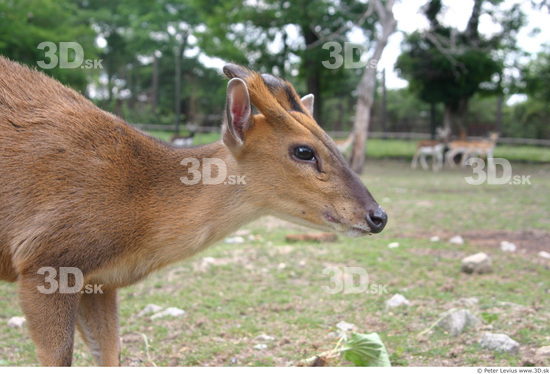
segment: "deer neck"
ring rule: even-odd
[[[239,166],[225,145],[220,141],[208,145],[180,150],[172,150],[163,162],[165,166],[154,188],[150,204],[155,212],[151,222],[152,239],[150,245],[154,253],[160,253],[162,258],[161,262],[174,262],[190,256],[227,236],[243,225],[252,221],[264,214],[258,203],[254,199],[245,171],[240,170]],[[226,166],[227,175],[245,176],[245,184],[204,184],[202,180],[195,184],[184,184],[180,178],[187,178],[186,168],[180,164],[186,157],[201,160],[208,158],[220,159]],[[200,166],[199,171],[204,171]]]

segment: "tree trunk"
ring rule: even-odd
[[[152,111],[153,115],[157,116],[158,96],[158,58],[155,53],[154,55],[153,66],[152,88],[151,98],[152,106]]]
[[[280,77],[285,80],[286,80],[286,71],[285,62],[287,61],[288,51],[287,39],[288,37],[286,30],[285,31],[283,27],[282,36],[282,42],[283,46],[281,54],[282,54],[281,62],[280,67]]]
[[[337,108],[338,114],[336,122],[334,124],[333,131],[337,132],[341,132],[343,129],[342,125],[344,121],[345,107],[344,102],[340,101],[337,105]]]
[[[387,100],[386,79],[386,71],[387,70],[383,69],[382,76],[382,87],[383,91],[382,100],[382,118],[381,122],[382,132],[386,133],[387,131]]]
[[[306,49],[304,59],[306,76],[306,80],[308,93],[313,94],[315,98],[314,103],[314,111],[313,115],[317,122],[322,126],[321,110],[322,106],[321,85],[321,76],[320,63],[317,55],[318,53],[316,49],[312,49],[310,50]],[[302,30],[305,40],[307,46],[316,42],[317,42],[318,38],[316,34],[311,30],[311,26],[308,24],[307,26],[303,26]]]
[[[432,102],[431,104],[430,102],[430,127],[431,139],[435,139],[436,137],[436,103]]]
[[[181,89],[182,63],[183,51],[184,53],[187,38],[187,34],[182,34],[182,39],[180,43],[177,47],[175,79],[175,112],[176,116],[175,121],[176,129],[175,134],[178,135],[180,134],[180,127],[181,105]]]
[[[196,79],[194,77],[190,79],[191,81],[192,87],[192,91],[189,104],[189,122],[194,125],[196,124],[196,104],[197,90],[198,92]]]
[[[376,82],[376,69],[367,66],[359,84],[357,90],[358,94],[358,98],[354,122],[352,150],[350,157],[350,166],[358,175],[362,172],[365,160],[366,144],[372,105],[374,98],[374,93]],[[379,61],[390,36],[396,30],[396,22],[392,10],[395,0],[387,0],[384,6],[381,0],[376,0],[373,2],[382,30],[371,59],[377,62]]]
[[[458,105],[456,109],[455,114],[457,118],[456,125],[457,123],[457,132],[459,135],[460,140],[466,140],[467,132],[466,120],[468,109],[468,97],[464,97],[459,100]]]
[[[477,47],[479,40],[479,33],[478,31],[479,21],[481,14],[481,10],[484,0],[475,0],[471,15],[468,22],[465,32],[466,39],[473,45]]]
[[[460,140],[465,140],[467,135],[466,126],[466,119],[468,107],[468,97],[463,97],[454,105],[449,103],[445,103],[444,124],[444,129],[450,134],[457,134]]]
[[[107,101],[107,106],[108,110],[112,110],[111,105],[114,97],[113,92],[114,86],[113,82],[114,78],[109,65],[107,65],[106,74],[107,72],[107,94],[108,92]]]
[[[444,129],[446,136],[445,142],[448,143],[450,139],[450,137],[452,133],[452,110],[451,105],[446,103],[444,109],[444,119],[443,123]]]
[[[497,97],[497,111],[496,126],[496,130],[500,137],[501,135],[502,137],[502,111],[503,101],[503,97],[501,93],[499,93]]]

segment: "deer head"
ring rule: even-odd
[[[223,141],[231,153],[242,173],[247,175],[247,188],[254,189],[254,202],[266,213],[300,224],[324,230],[329,229],[353,236],[380,232],[386,226],[387,216],[357,176],[348,166],[332,139],[321,128],[312,117],[314,96],[310,94],[300,99],[290,83],[268,74],[261,75],[237,65],[229,64],[224,67],[223,72],[230,79],[227,89],[226,112],[222,135]]]

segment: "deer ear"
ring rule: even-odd
[[[314,105],[314,96],[313,94],[309,94],[301,98],[302,103],[313,117]]]
[[[225,144],[230,148],[241,147],[246,137],[246,133],[252,124],[251,107],[248,90],[245,82],[238,78],[234,78],[228,81],[226,103],[226,115],[222,137]]]

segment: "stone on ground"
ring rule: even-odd
[[[542,357],[550,358],[550,346],[542,346],[544,347],[540,347],[536,352],[536,355]]]
[[[245,240],[243,237],[239,236],[235,236],[233,237],[229,237],[225,239],[225,242],[228,244],[241,244],[245,242]]]
[[[452,237],[449,241],[449,243],[459,245],[463,245],[464,243],[464,239],[459,235]]]
[[[462,271],[469,274],[473,273],[478,274],[488,273],[492,271],[492,263],[491,258],[486,254],[481,252],[467,257],[462,260]]]
[[[10,318],[7,324],[9,326],[7,327],[15,328],[19,328],[23,327],[26,322],[26,321],[25,317],[15,316],[11,318]]]
[[[500,244],[500,249],[505,252],[515,252],[517,248],[515,244],[507,241],[502,241]]]
[[[470,297],[468,298],[463,298],[459,299],[457,303],[465,306],[469,306],[469,307],[477,305],[479,302],[479,298],[475,297]]]
[[[185,311],[181,309],[174,307],[171,307],[167,308],[161,312],[156,313],[150,317],[152,320],[167,317],[176,317],[185,314]]]
[[[256,336],[256,340],[271,341],[275,340],[275,338],[271,336],[264,334],[262,334],[257,337]]]
[[[400,307],[398,306],[406,305],[410,305],[410,303],[403,295],[399,294],[395,294],[394,296],[385,302],[386,307],[391,308]]]
[[[352,331],[356,329],[356,325],[349,323],[345,321],[340,321],[336,326],[338,329],[344,332]]]
[[[442,319],[438,322],[438,326],[442,328],[448,332],[451,336],[455,337],[459,335],[466,329],[471,327],[474,328],[480,325],[481,321],[474,315],[468,310],[464,309],[451,311]]]
[[[519,352],[520,344],[508,336],[504,334],[493,334],[486,331],[479,342],[482,348],[497,351],[503,353],[507,353],[511,355],[517,355]]]
[[[149,314],[156,313],[160,312],[163,308],[157,305],[153,304],[148,304],[143,310],[138,313],[138,317],[141,317]]]

